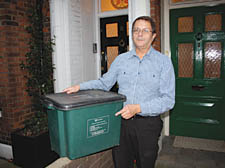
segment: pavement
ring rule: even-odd
[[[192,149],[188,149],[173,147],[174,136],[167,136],[163,138],[163,145],[158,157],[155,168],[225,168],[225,153],[223,152],[215,152],[199,150]],[[15,165],[14,165],[12,161],[10,161],[0,158],[0,168],[21,168]]]
[[[14,163],[10,160],[7,160],[3,158],[0,158],[0,168],[21,168],[13,164]]]
[[[154,168],[225,168],[225,153],[223,152],[216,152],[200,150],[193,149],[189,149],[173,147],[174,138],[176,138],[173,136],[167,136],[163,138],[162,146],[162,150],[160,152],[156,163],[156,167]]]

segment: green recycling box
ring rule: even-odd
[[[109,92],[100,90],[86,90],[84,91],[80,91],[76,93],[71,94],[61,93],[50,94],[44,96],[43,101],[48,110],[48,120],[49,130],[51,145],[52,150],[59,154],[61,158],[62,157],[67,157],[71,159],[77,158],[98,152],[114,146],[119,145],[120,134],[121,120],[120,116],[115,117],[115,113],[122,109],[123,103],[126,99],[126,97],[122,95],[113,92]]]

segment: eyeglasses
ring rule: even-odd
[[[147,28],[141,29],[137,28],[134,28],[133,31],[134,34],[139,34],[141,32],[143,34],[147,34],[153,31],[151,31],[151,30]]]

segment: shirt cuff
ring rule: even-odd
[[[138,115],[145,116],[150,116],[150,112],[148,108],[146,103],[140,103],[141,111],[142,112],[138,113]]]
[[[80,90],[87,90],[85,85],[86,84],[82,83],[80,85]]]

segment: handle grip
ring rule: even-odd
[[[193,85],[192,88],[192,90],[200,91],[204,90],[205,86],[201,85]]]

